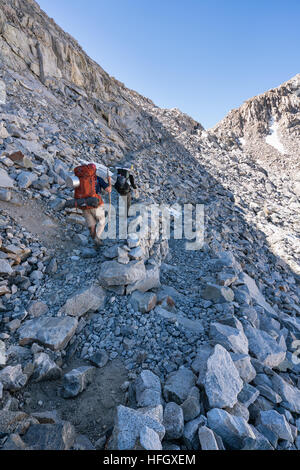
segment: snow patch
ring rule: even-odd
[[[271,145],[272,146],[282,154],[285,154],[286,152],[284,147],[280,141],[280,139],[278,133],[278,129],[279,125],[278,124],[273,117],[272,117],[269,124],[270,135],[267,136],[265,140],[267,144]]]

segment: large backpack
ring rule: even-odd
[[[97,180],[96,171],[96,166],[92,163],[90,164],[82,165],[75,168],[74,171],[75,175],[79,178],[80,184],[75,190],[74,198],[77,199],[93,198],[97,198],[99,200],[97,207],[104,204],[100,195],[96,193],[96,184]],[[86,205],[85,207],[81,207],[81,209],[88,209],[95,208],[95,206],[90,206]]]
[[[115,189],[121,194],[127,194],[130,190],[130,185],[128,182],[129,176],[129,172],[126,170],[121,170],[121,172],[122,173],[118,174],[117,179],[115,185]]]

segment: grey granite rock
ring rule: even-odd
[[[0,372],[0,382],[2,383],[4,390],[8,390],[13,391],[19,390],[24,387],[28,379],[27,375],[23,373],[22,368],[20,364],[19,364],[15,366],[7,366],[3,369]]]
[[[233,407],[237,402],[237,396],[243,387],[243,383],[229,353],[220,345],[216,345],[213,353],[209,358],[207,364],[207,370],[204,383],[205,389],[209,402],[211,408]]]
[[[77,317],[80,317],[86,313],[90,311],[96,311],[104,306],[106,295],[105,291],[102,287],[98,286],[92,286],[88,288],[81,290],[74,295],[68,299],[64,306],[61,308],[60,313],[61,314]]]
[[[173,401],[178,404],[182,404],[189,394],[193,386],[195,386],[196,378],[192,371],[188,369],[183,367],[177,371],[171,373],[167,378],[163,390],[164,396],[167,401]]]
[[[158,434],[160,440],[162,440],[165,434],[165,430],[164,426],[154,419],[138,411],[119,405],[117,411],[113,433],[109,442],[108,447],[109,450],[129,450],[134,449],[137,441],[140,437],[140,432],[146,427],[150,428]]]
[[[34,371],[32,377],[32,381],[38,382],[48,380],[55,380],[61,377],[62,371],[52,359],[45,353],[41,352],[36,355],[34,359]]]
[[[264,331],[256,329],[249,325],[245,329],[245,333],[248,339],[249,343],[249,347],[250,353],[254,355],[261,363],[268,366],[272,368],[277,366],[284,360],[286,353],[286,348],[280,346],[269,334]]]
[[[225,410],[214,408],[207,413],[208,427],[218,434],[222,439],[227,449],[235,449],[237,450],[242,448],[244,439],[248,437],[249,438],[255,439],[255,435],[249,424],[248,424],[244,418],[234,416],[225,411]]]
[[[213,431],[207,427],[205,426],[200,426],[198,432],[201,450],[219,450],[218,444]]]
[[[235,353],[248,354],[248,342],[247,338],[242,330],[225,325],[220,323],[214,322],[210,326],[210,338],[213,345],[220,344],[229,351],[233,351]]]
[[[31,426],[27,432],[23,437],[23,440],[28,448],[29,446],[31,450],[68,450],[72,447],[75,440],[75,430],[73,426],[69,422],[65,422],[61,424],[36,424]]]
[[[75,333],[77,327],[78,321],[76,318],[68,316],[60,317],[46,317],[42,316],[40,317],[26,321],[18,330],[20,345],[27,345],[36,342],[54,350],[59,350],[65,348],[68,343]]]
[[[293,442],[294,438],[292,434],[290,426],[285,417],[285,416],[279,413],[275,410],[268,411],[260,411],[260,418],[261,422],[264,426],[268,428],[281,439],[288,440],[289,442]]]
[[[165,438],[171,440],[178,439],[182,436],[184,428],[184,420],[182,408],[174,402],[170,402],[166,404],[164,411],[163,423],[166,431]]]
[[[93,380],[95,373],[95,368],[90,366],[82,366],[72,370],[64,375],[62,384],[63,388],[62,394],[64,398],[71,398],[76,397],[79,393],[83,392],[86,388]]]

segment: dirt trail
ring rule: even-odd
[[[113,427],[116,407],[120,404],[125,404],[125,393],[120,388],[127,378],[127,371],[119,360],[115,360],[110,362],[104,367],[100,369],[96,368],[93,382],[80,394],[75,398],[64,399],[60,395],[62,380],[58,380],[35,383],[30,383],[24,390],[29,396],[26,400],[26,404],[23,409],[26,412],[30,413],[56,410],[61,419],[71,422],[75,426],[77,433],[87,435],[93,444],[108,430]],[[87,365],[85,361],[75,359],[69,362],[64,370],[65,373],[79,366]]]
[[[100,369],[96,368],[94,380],[83,393],[72,399],[65,399],[59,394],[62,387],[62,380],[48,381],[36,383],[30,382],[22,391],[24,402],[23,411],[30,413],[56,410],[60,418],[71,423],[75,426],[77,433],[87,435],[93,444],[108,430],[112,427],[116,408],[120,404],[125,404],[125,393],[120,387],[127,379],[128,372],[120,360],[108,361],[106,366]],[[68,259],[72,250],[79,246],[71,240],[66,240],[66,231],[67,225],[57,217],[47,215],[47,209],[41,200],[25,198],[24,194],[14,193],[13,201],[7,202],[0,201],[0,212],[8,214],[17,224],[21,226],[47,248],[55,250],[55,256],[62,257]],[[64,359],[63,374],[74,368],[84,365],[90,365],[85,361],[74,357]],[[59,278],[57,282],[62,290],[66,290],[64,283]],[[99,259],[92,260],[88,263],[98,265]],[[49,291],[48,282],[44,285],[45,293]],[[59,274],[63,274],[59,267]],[[72,271],[72,265],[68,268]]]
[[[66,228],[58,218],[52,215],[50,216],[46,214],[47,209],[42,200],[38,199],[30,199],[18,193],[14,193],[12,200],[8,202],[0,201],[0,210],[8,214],[20,225],[33,235],[37,237],[42,244],[49,248],[55,248],[69,251],[75,247],[71,241],[65,241],[65,228]]]

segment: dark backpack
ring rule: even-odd
[[[123,174],[119,174],[117,177],[117,179],[115,185],[115,189],[120,193],[128,193],[130,190],[130,186],[128,182],[129,174],[126,175],[126,176]]]

